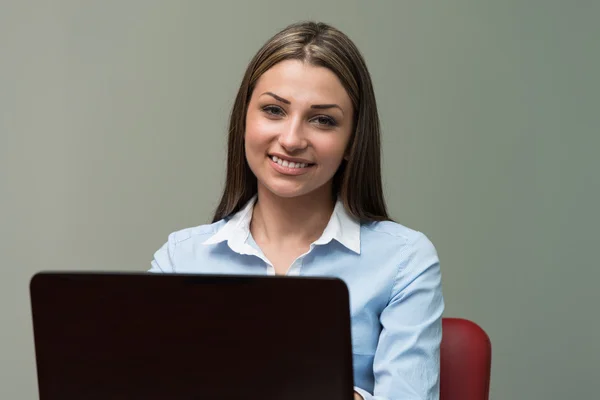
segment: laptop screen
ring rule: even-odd
[[[309,278],[140,274],[42,273],[32,278],[31,293],[40,400],[99,399],[325,399],[352,399],[352,366],[348,291],[342,280]]]

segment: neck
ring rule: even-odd
[[[294,243],[312,243],[321,236],[331,216],[335,205],[335,201],[330,188],[325,187],[307,195],[291,198],[284,198],[277,196],[259,184],[257,202],[254,208],[250,229],[255,240],[277,244]]]

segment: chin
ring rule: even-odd
[[[263,185],[268,191],[276,196],[283,198],[295,198],[305,195],[313,191],[311,189],[307,188],[301,186],[299,187],[295,185],[280,185],[274,184],[276,185]]]
[[[267,188],[270,192],[278,197],[285,198],[294,198],[302,196],[307,194],[309,192],[301,191],[303,190],[285,189],[279,189]]]

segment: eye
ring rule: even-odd
[[[282,108],[278,106],[274,105],[269,105],[262,107],[262,111],[268,115],[271,116],[275,116],[279,117],[284,115],[285,114]]]
[[[333,118],[329,116],[325,115],[321,115],[314,118],[313,117],[313,121],[320,125],[327,127],[333,127],[337,126],[337,121]]]

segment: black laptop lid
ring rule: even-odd
[[[349,302],[347,286],[339,279],[307,278],[147,274],[41,273],[33,277],[30,286],[40,400],[147,399],[256,399],[303,400],[307,399],[350,400],[353,392]]]

